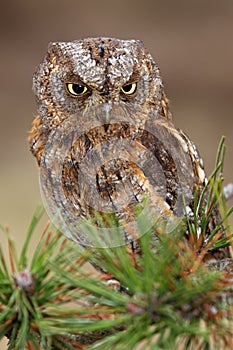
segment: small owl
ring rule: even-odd
[[[83,246],[90,245],[111,246],[127,244],[136,249],[138,237],[136,235],[137,218],[150,215],[144,230],[148,230],[153,221],[151,215],[182,218],[187,211],[191,218],[193,214],[194,191],[201,192],[206,183],[203,163],[194,145],[182,131],[175,128],[158,66],[140,41],[105,38],[88,38],[71,42],[60,42],[50,43],[47,54],[35,73],[33,80],[33,89],[37,98],[38,115],[35,119],[29,136],[30,148],[38,163],[40,171],[41,192],[48,210],[61,230],[70,238]],[[87,225],[98,227],[99,237],[94,243],[92,237],[87,237],[83,228]],[[214,228],[219,219],[217,211],[211,219],[206,235]]]

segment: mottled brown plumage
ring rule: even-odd
[[[187,204],[188,212],[192,217],[193,195],[196,188],[201,191],[206,182],[202,161],[194,145],[182,131],[174,127],[158,66],[139,40],[122,40],[106,38],[90,38],[71,42],[50,43],[46,56],[36,71],[33,81],[33,89],[36,95],[38,107],[38,115],[34,121],[29,138],[31,150],[39,165],[42,193],[52,216],[56,214],[57,223],[67,236],[82,245],[93,245],[91,238],[84,235],[82,229],[82,219],[93,219],[97,213],[107,228],[108,224],[106,217],[113,217],[121,224],[131,225],[131,233],[135,228],[135,206],[140,206],[143,214],[145,194],[148,199],[150,211],[158,215],[184,217],[183,196]],[[100,245],[105,246],[125,243],[137,246],[134,236],[124,229],[120,231],[113,229],[105,230],[99,223]],[[216,211],[206,232],[207,236],[219,219]]]

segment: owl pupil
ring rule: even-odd
[[[133,83],[127,84],[123,86],[122,87],[121,89],[124,94],[127,95],[133,95],[136,91],[137,87],[137,83],[135,82]]]
[[[74,93],[78,94],[78,95],[83,93],[85,91],[85,87],[81,85],[75,84],[73,84],[73,89]]]
[[[124,90],[127,94],[128,91],[129,93],[132,88],[132,84],[129,84],[124,86]]]

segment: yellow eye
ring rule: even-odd
[[[80,96],[85,94],[88,90],[89,89],[85,86],[80,84],[69,83],[67,84],[66,84],[68,92],[72,95],[75,96]]]
[[[135,93],[137,88],[137,83],[135,82],[133,83],[127,84],[122,87],[121,90],[125,95],[131,95]]]

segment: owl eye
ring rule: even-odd
[[[66,84],[68,92],[72,95],[75,96],[80,96],[85,94],[88,90],[89,89],[85,86],[80,84],[71,83],[67,83],[69,84]]]
[[[127,84],[123,86],[122,85],[121,91],[126,95],[131,95],[135,93],[137,88],[137,83],[135,82],[133,83]]]

